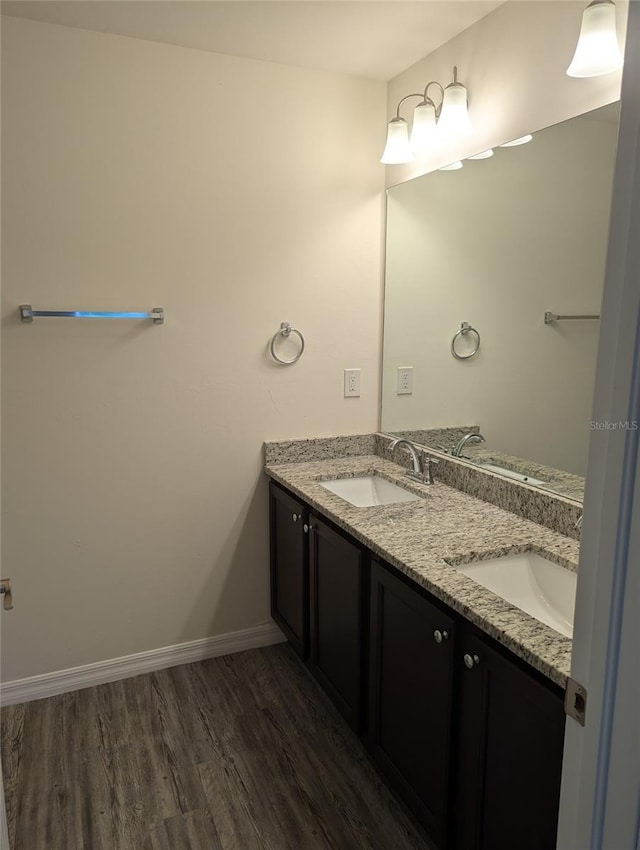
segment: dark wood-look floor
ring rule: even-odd
[[[364,749],[286,644],[166,670],[2,710],[2,761],[12,850],[361,850],[432,850],[425,837],[386,788],[366,757]]]

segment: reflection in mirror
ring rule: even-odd
[[[383,374],[381,430],[467,458],[507,476],[582,500],[587,457],[593,390],[619,112],[616,103],[536,133],[528,144],[496,149],[492,157],[466,161],[462,170],[434,172],[391,188],[388,193]],[[455,351],[464,358],[453,357],[452,340],[465,322],[477,330],[481,342],[475,355],[476,336],[470,332],[458,334]],[[462,440],[470,433],[481,433],[485,440]],[[545,323],[545,312],[560,316]]]

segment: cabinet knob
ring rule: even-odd
[[[299,515],[295,513],[293,513],[292,516],[292,520],[294,523],[301,519],[301,515]]]
[[[303,529],[305,533],[309,533],[314,530],[312,524],[307,524],[306,522],[303,527]]]
[[[480,662],[478,655],[464,654],[464,662],[467,668],[472,669],[474,666],[479,664]]]
[[[434,638],[436,643],[440,644],[444,641],[448,639],[449,636],[447,631],[441,631],[436,629],[434,632]]]

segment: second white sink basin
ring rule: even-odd
[[[573,627],[577,574],[532,552],[525,552],[477,562],[456,566],[459,571],[504,599],[567,637],[572,637]]]
[[[371,475],[354,478],[345,478],[323,481],[319,482],[324,488],[337,495],[356,507],[364,507],[385,505],[413,501],[419,499],[420,497],[379,476]]]

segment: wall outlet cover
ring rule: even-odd
[[[398,367],[397,372],[397,395],[404,394],[412,394],[413,390],[413,367]]]
[[[357,368],[344,369],[344,397],[360,397],[360,369]]]

